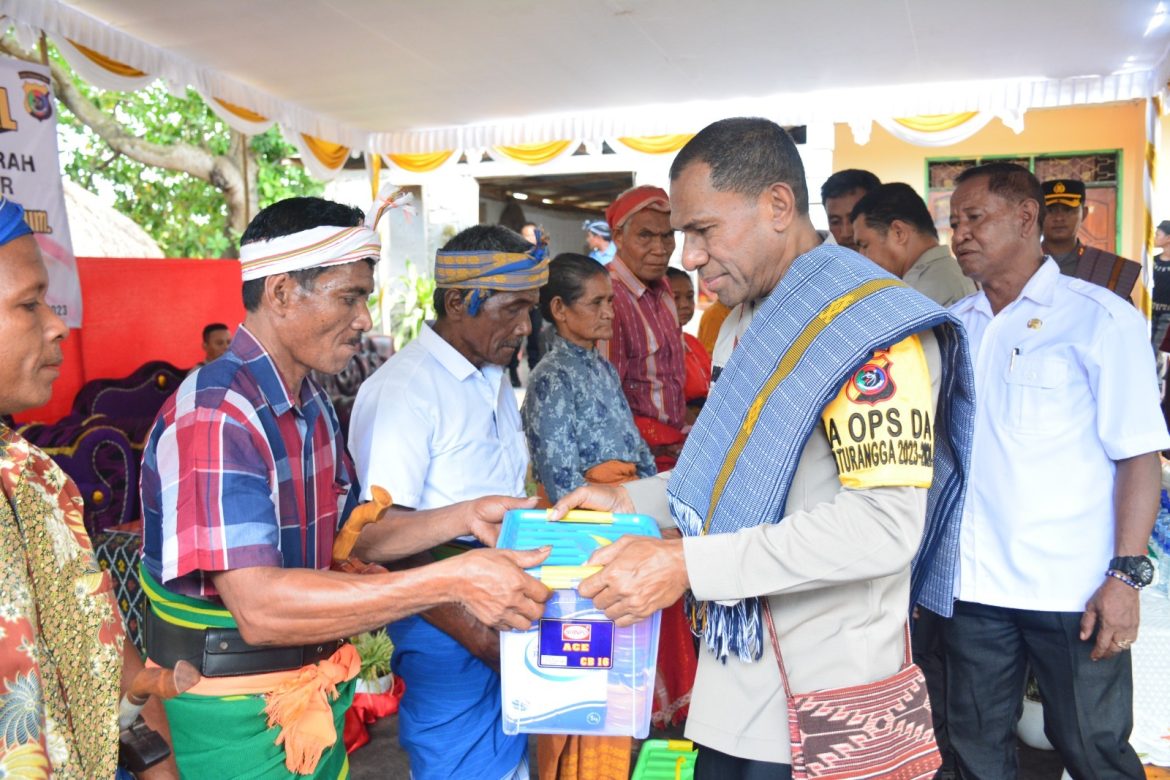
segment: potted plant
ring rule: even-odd
[[[1020,740],[1030,747],[1041,750],[1055,750],[1044,731],[1044,718],[1043,705],[1037,680],[1029,669],[1021,716],[1017,726],[1017,734]]]
[[[361,657],[361,668],[359,672],[356,693],[384,693],[392,689],[394,680],[390,665],[394,647],[385,629],[374,632],[368,632],[352,638],[353,645]]]

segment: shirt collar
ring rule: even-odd
[[[924,251],[915,261],[911,266],[911,269],[917,268],[921,270],[933,263],[945,258],[950,257],[950,250],[941,244],[939,244]]]
[[[460,382],[478,371],[473,364],[449,343],[433,330],[431,323],[424,323],[418,337],[421,346],[445,369]]]
[[[1044,261],[1025,285],[1018,298],[1026,298],[1040,305],[1049,306],[1053,304],[1057,285],[1061,275],[1057,262],[1050,256],[1046,256]]]
[[[1055,294],[1061,274],[1056,261],[1050,256],[1046,256],[1045,260],[1029,279],[1015,300],[1027,299],[1037,305],[1050,306],[1054,303]],[[995,318],[984,290],[980,290],[978,294],[974,296],[970,307],[990,319]]]
[[[554,329],[550,335],[550,342],[553,349],[562,349],[567,350],[576,354],[587,356],[598,354],[596,350],[588,350],[564,338]]]
[[[646,285],[634,274],[624,262],[619,253],[610,263],[608,267],[613,275],[634,294],[635,298],[640,298],[648,291],[660,294],[667,285],[665,279],[659,280],[652,285]]]
[[[245,326],[241,323],[232,339],[228,352],[246,366],[256,382],[264,399],[277,415],[283,414],[296,406],[274,362],[265,348]],[[310,380],[307,376],[302,382],[299,395],[303,403],[311,398],[314,391]]]

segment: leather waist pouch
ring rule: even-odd
[[[239,676],[291,670],[329,658],[346,640],[333,640],[312,645],[285,647],[257,647],[245,642],[237,629],[229,628],[196,629],[177,625],[159,618],[148,608],[145,621],[145,644],[149,658],[162,667],[173,668],[179,660],[185,660],[196,666],[202,675],[210,677]]]

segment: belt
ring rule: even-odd
[[[162,619],[147,608],[145,618],[145,644],[149,658],[162,667],[173,668],[179,660],[185,660],[196,666],[202,675],[209,677],[239,676],[293,670],[327,659],[348,640],[341,639],[303,646],[261,647],[251,645],[244,641],[237,629],[211,627],[203,629],[185,627]]]

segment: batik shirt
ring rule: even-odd
[[[110,576],[99,568],[83,524],[83,501],[75,486],[49,457],[9,429],[0,424],[0,609],[0,777],[111,778],[115,773],[118,742],[117,718],[124,633],[113,596]]]
[[[584,472],[602,462],[616,460],[635,463],[639,478],[656,474],[653,456],[635,426],[615,368],[595,350],[587,350],[554,334],[551,348],[532,372],[521,414],[535,473],[553,502],[585,482]]]
[[[357,491],[351,489],[353,469],[341,439],[339,422],[325,391],[309,377],[291,394],[268,353],[244,326],[240,326],[226,355],[188,375],[174,395],[164,403],[146,444],[141,482],[144,529],[143,564],[154,578],[181,595],[216,597],[210,573],[257,566],[326,569],[330,564],[335,531],[356,503]]]

